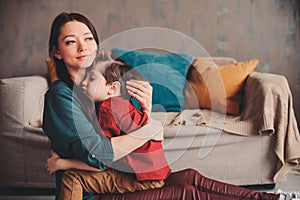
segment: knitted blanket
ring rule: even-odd
[[[274,150],[278,158],[277,169],[273,179],[275,183],[283,179],[288,172],[299,163],[300,157],[300,138],[299,131],[293,108],[292,95],[287,81],[285,77],[279,75],[255,72],[252,72],[247,79],[245,87],[245,97],[242,112],[239,116],[230,116],[204,109],[184,110],[176,116],[169,126],[176,125],[186,125],[209,126],[229,133],[247,136],[260,135],[275,135],[275,145]]]

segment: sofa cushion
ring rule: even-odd
[[[177,112],[181,111],[184,106],[184,98],[182,93],[184,86],[186,78],[186,74],[189,66],[192,63],[193,57],[184,54],[168,53],[158,53],[126,49],[114,48],[112,51],[112,56],[114,59],[119,58],[128,64],[134,67],[149,81],[153,88],[153,97],[152,102],[153,104],[152,111],[156,112],[157,111]]]
[[[217,65],[211,60],[198,57],[194,60],[193,67],[190,68],[187,75],[187,82],[184,88],[185,108],[202,108],[209,109],[220,112],[234,115],[238,115],[240,112],[240,106],[242,97],[242,93],[245,81],[247,77],[254,69],[257,65],[259,61],[257,60],[251,60],[243,62],[238,62],[233,64],[223,65]]]

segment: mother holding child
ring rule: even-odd
[[[192,169],[187,169],[175,172],[171,172],[164,155],[161,142],[163,138],[163,128],[160,122],[151,119],[152,87],[132,67],[121,61],[114,61],[98,49],[99,41],[95,28],[88,18],[78,13],[67,13],[63,12],[56,17],[52,24],[49,42],[49,53],[54,62],[57,76],[45,95],[43,129],[51,141],[51,156],[47,161],[47,168],[49,173],[55,173],[57,190],[56,199],[126,199],[130,200],[137,199],[149,200],[168,199],[221,199],[225,200],[234,199],[289,199],[286,194],[274,194],[250,190],[248,189],[206,178],[197,171]],[[141,110],[136,109],[130,101],[131,96],[139,101]]]

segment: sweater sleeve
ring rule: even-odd
[[[146,113],[139,110],[133,106],[131,102],[123,98],[118,96],[119,97],[113,97],[102,102],[99,105],[98,121],[103,132],[109,138],[127,134],[138,129],[147,123],[148,117]]]
[[[131,102],[127,100],[120,97],[115,99],[118,99],[112,102],[117,101],[111,106],[115,109],[112,110],[113,116],[115,116],[116,123],[120,130],[121,130],[121,134],[127,134],[138,129],[147,123],[148,117],[146,113],[139,110],[133,106]]]
[[[72,158],[80,160],[91,166],[101,169],[105,169],[106,165],[112,162],[114,156],[110,140],[98,134],[93,125],[87,118],[81,108],[78,101],[73,96],[73,92],[61,82],[57,82],[51,86],[45,97],[43,127],[43,129],[50,139],[52,149],[58,153],[62,158]]]
[[[119,128],[116,123],[115,117],[113,116],[112,111],[109,104],[108,108],[106,105],[106,102],[103,102],[102,106],[99,107],[98,120],[101,130],[104,135],[109,138],[119,136],[121,135],[121,132]]]

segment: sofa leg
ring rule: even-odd
[[[245,186],[241,186],[249,189],[253,189],[256,190],[254,189],[263,190],[270,190],[275,188],[276,184],[275,183],[273,184],[269,184],[255,185]]]
[[[261,186],[266,189],[274,189],[276,185],[277,184],[268,184]]]

